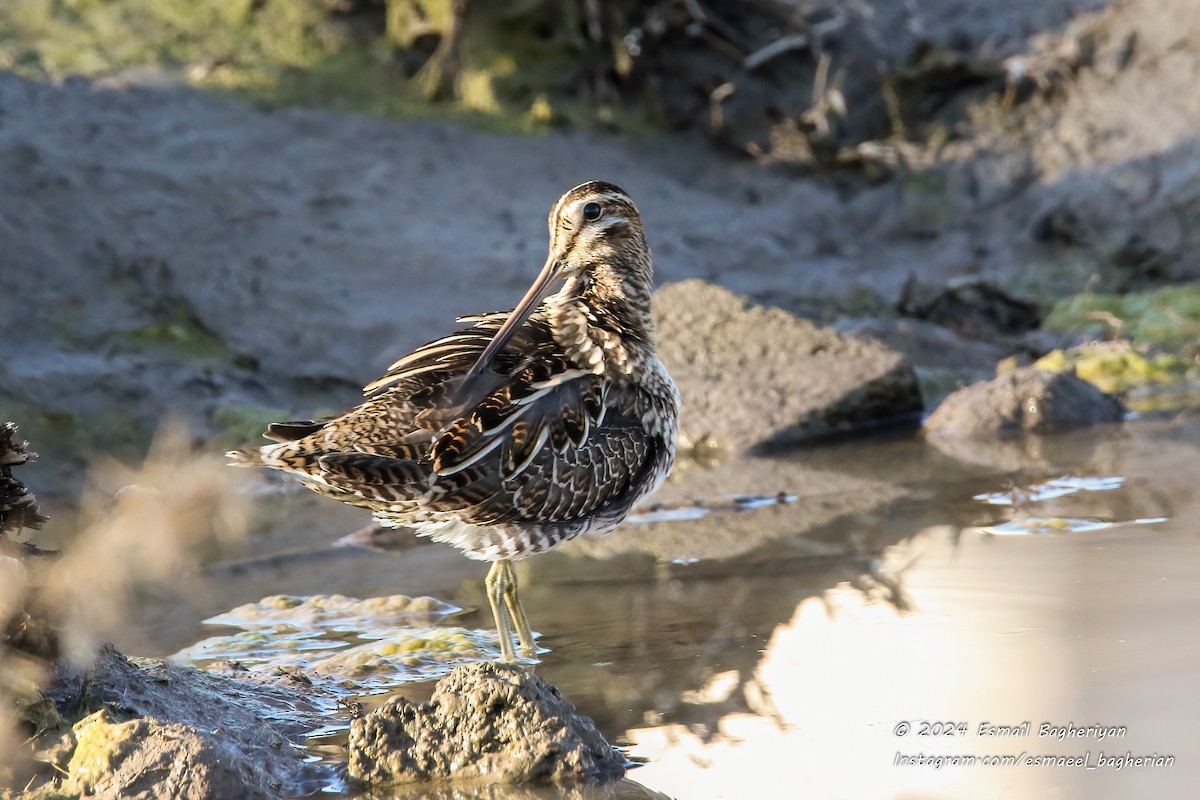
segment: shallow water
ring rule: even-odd
[[[1021,446],[932,445],[913,435],[817,447],[769,461],[681,469],[643,524],[629,524],[603,541],[585,540],[519,564],[522,596],[545,653],[537,670],[642,765],[621,785],[564,788],[388,789],[372,797],[596,798],[665,796],[691,800],[757,797],[884,798],[1118,798],[1183,795],[1200,780],[1200,746],[1195,717],[1200,695],[1200,573],[1199,417],[1183,413]],[[300,492],[259,497],[264,521],[243,558],[211,568],[207,596],[147,607],[117,645],[127,652],[161,656],[232,629],[200,625],[200,620],[272,594],[430,595],[464,609],[443,624],[470,629],[491,627],[481,588],[485,566],[435,544],[386,555],[327,543],[367,521],[356,513]],[[1028,722],[1026,736],[981,736],[981,724],[1018,727]],[[314,741],[314,753],[338,760],[340,733]],[[404,695],[421,698],[434,675],[413,673]],[[1150,766],[1101,762],[1101,756],[1159,756]],[[1036,765],[1028,760],[1045,754],[1083,760],[1080,765]],[[1061,728],[1101,726],[1107,738],[1069,736]],[[780,498],[780,502],[738,503],[728,498],[746,492]]]

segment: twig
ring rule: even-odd
[[[769,61],[787,52],[807,47],[809,43],[808,35],[796,33],[784,36],[746,56],[743,60],[743,67],[748,71],[752,71]]]

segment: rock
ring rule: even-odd
[[[353,778],[370,783],[407,782],[452,778],[512,783],[570,778],[610,778],[624,773],[624,758],[605,741],[589,719],[576,714],[573,706],[562,698],[554,687],[519,666],[495,662],[461,667],[439,682],[429,702],[416,704],[398,697],[366,716],[351,722],[349,772]]]
[[[1037,327],[1042,317],[1035,303],[1012,295],[1001,287],[973,277],[953,281],[943,286],[929,286],[921,284],[914,276],[910,276],[897,306],[902,314],[944,326],[965,337],[988,341],[995,340],[998,336],[1024,333]]]
[[[142,717],[119,722],[108,709],[101,709],[77,723],[73,729],[75,748],[66,767],[67,777],[57,791],[65,794],[92,795],[129,798],[196,798],[268,798],[281,796],[280,786],[268,786],[266,776],[256,776],[254,765],[242,759],[229,758],[226,746],[215,737],[178,723],[164,723],[152,717]]]
[[[298,697],[296,691],[158,663],[136,666],[110,646],[103,646],[87,675],[59,674],[46,690],[64,715],[80,720],[61,747],[59,780],[38,787],[33,796],[57,797],[63,794],[96,794],[107,797],[160,798],[269,798],[308,795],[334,780],[329,768],[312,764],[294,744],[307,732],[334,721],[311,710],[309,698]]]
[[[782,310],[751,306],[746,299],[705,281],[691,280],[665,286],[654,297],[659,354],[678,385],[683,399],[681,431],[694,442],[707,440],[732,452],[769,450],[875,423],[916,414],[923,408],[915,374],[905,358],[875,342],[855,340],[797,318]]]
[[[1013,352],[1011,347],[967,337],[946,326],[914,318],[880,318],[859,317],[840,320],[832,326],[839,332],[856,339],[874,339],[903,354],[913,366],[926,407],[933,407],[958,387],[995,376],[997,363]]]
[[[1049,434],[1080,427],[1123,420],[1124,409],[1120,401],[1070,373],[1052,373],[1029,367],[1008,372],[992,380],[977,383],[954,392],[931,414],[925,425],[927,433],[942,435],[978,438],[1010,438],[1026,434]]]

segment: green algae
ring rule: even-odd
[[[161,350],[167,350],[181,359],[193,362],[224,362],[233,360],[234,354],[222,340],[198,322],[194,316],[180,311],[171,314],[170,318],[161,322],[114,333],[109,340],[118,352],[146,354]]]
[[[1200,361],[1168,353],[1143,352],[1126,342],[1089,344],[1066,350],[1055,350],[1034,363],[1038,369],[1055,372],[1071,370],[1079,377],[1108,393],[1119,393],[1152,386],[1173,386],[1200,379]]]
[[[209,624],[249,628],[265,626],[286,625],[301,628],[354,631],[365,630],[386,624],[392,624],[401,619],[441,619],[460,611],[458,607],[427,596],[413,598],[405,595],[395,595],[361,599],[336,594],[311,596],[275,595],[266,597],[256,603],[245,604],[205,621]]]
[[[135,457],[145,453],[153,438],[154,424],[126,406],[116,405],[96,410],[85,417],[70,411],[7,398],[0,390],[0,414],[20,424],[23,436],[36,443],[40,461],[50,464],[72,463],[80,467],[90,458],[101,455],[122,459]]]
[[[220,661],[235,662],[260,675],[299,674],[337,697],[385,691],[404,683],[438,678],[458,664],[487,661],[498,656],[496,633],[440,624],[462,609],[434,598],[398,595],[361,599],[336,595],[299,596],[274,595],[208,619],[205,623],[238,627],[242,631],[208,638],[174,655],[170,660],[202,667]]]
[[[1121,295],[1083,294],[1059,302],[1043,323],[1043,328],[1062,330],[1094,340],[1066,350],[1054,350],[1035,363],[1038,368],[1050,371],[1070,370],[1104,391],[1120,393],[1175,390],[1175,397],[1163,400],[1167,406],[1174,406],[1185,396],[1177,391],[1200,381],[1200,285],[1187,284]],[[1139,408],[1147,405],[1143,399],[1138,401]]]
[[[1135,344],[1161,347],[1168,349],[1200,349],[1200,285],[1187,284],[1148,291],[1134,292],[1122,295],[1102,294],[1081,294],[1058,303],[1044,321],[1044,327],[1079,333],[1102,339],[1122,338],[1131,340]]]

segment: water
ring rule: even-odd
[[[1200,779],[1200,740],[1195,735],[1200,682],[1200,573],[1200,418],[1185,415],[1133,421],[1116,431],[1090,431],[1028,445],[933,446],[912,435],[814,448],[777,460],[682,469],[641,524],[628,524],[607,539],[581,541],[518,565],[524,602],[546,652],[538,671],[641,765],[621,785],[584,787],[380,790],[373,797],[603,798],[664,796],[690,800],[760,797],[879,798],[1086,798],[1181,797]],[[355,513],[302,492],[260,498],[266,521],[242,559],[212,568],[208,596],[148,606],[117,645],[127,652],[164,655],[229,629],[200,625],[199,620],[271,594],[430,595],[462,608],[443,623],[469,630],[492,626],[481,587],[485,566],[434,544],[386,555],[326,544],[365,521]],[[322,757],[340,758],[337,726],[313,746]],[[1099,762],[1101,755],[1158,757],[1150,766]],[[1028,721],[1025,736],[981,736],[982,724],[1020,729]],[[1035,765],[1028,759],[1048,755],[1082,760],[1081,766]],[[422,697],[433,675],[413,675],[405,696]],[[1084,738],[1062,728],[1095,728]]]

